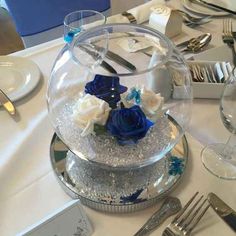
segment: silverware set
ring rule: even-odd
[[[209,45],[210,42],[212,38],[212,35],[209,33],[205,34],[203,34],[195,38],[192,38],[189,40],[176,45],[180,50],[182,52],[189,52],[196,53],[200,51],[208,45]]]
[[[207,198],[204,199],[204,197],[202,194],[198,199],[196,198],[199,193],[200,192],[196,192],[184,206],[181,210],[181,204],[178,198],[171,197],[167,197],[160,209],[156,211],[134,236],[144,236],[148,235],[155,229],[168,217],[172,215],[177,214],[168,226],[164,230],[162,233],[162,236],[190,236],[195,228],[203,217],[209,208],[211,206],[218,216],[222,218],[227,225],[234,231],[236,232],[236,212],[231,208],[221,199],[217,195],[213,193],[209,193]]]
[[[217,83],[224,83],[228,78],[232,70],[232,68],[229,62],[225,62],[207,63],[209,64],[204,63],[190,62],[188,64],[192,77],[192,81],[195,82]]]

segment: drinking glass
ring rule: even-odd
[[[76,11],[72,12],[65,16],[64,21],[64,40],[68,43],[70,43],[73,39],[74,35],[78,34],[80,32],[93,27],[107,23],[106,22],[106,18],[102,13],[92,10],[79,10],[81,11]]]
[[[219,107],[221,119],[224,125],[231,134],[228,140],[225,144],[219,143],[211,144],[204,148],[201,153],[202,161],[207,170],[216,176],[220,178],[227,179],[236,179],[236,144],[235,140],[236,128],[236,72],[235,67],[230,77],[227,81],[225,85],[223,93],[221,98]]]

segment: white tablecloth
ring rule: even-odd
[[[20,101],[16,103],[17,109],[20,117],[16,120],[11,119],[5,111],[0,108],[0,187],[1,191],[0,198],[0,235],[6,236],[14,235],[26,227],[36,222],[67,202],[71,200],[60,187],[56,179],[53,174],[49,158],[49,146],[53,134],[53,130],[48,118],[45,97],[47,83],[52,65],[62,45],[62,40],[57,40],[13,54],[17,56],[28,57],[37,63],[42,73],[42,78],[40,86],[32,93]],[[200,155],[203,146],[199,141],[204,144],[217,141],[225,142],[229,134],[221,123],[218,111],[218,100],[194,100],[192,121],[187,135],[190,151],[189,163],[185,174],[180,184],[172,194],[180,198],[184,204],[196,190],[204,194],[214,192],[220,196],[229,204],[236,209],[236,181],[227,181],[216,178],[205,170],[201,162]],[[159,206],[158,204],[140,212],[122,215],[114,215],[97,212],[86,207],[84,207],[92,223],[94,230],[94,236],[110,236],[131,235],[135,233],[139,228]],[[205,220],[196,228],[196,235],[235,235],[216,215],[212,210],[209,210],[205,216]],[[213,37],[212,46],[222,45],[220,36],[221,26],[220,24],[221,20],[217,19],[210,23],[199,28],[203,32],[209,32],[213,33]],[[175,39],[176,42],[192,36],[198,32],[187,29],[182,35]],[[161,235],[162,230],[170,220],[169,219],[151,235]]]

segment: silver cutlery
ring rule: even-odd
[[[211,206],[217,214],[226,224],[230,226],[233,231],[236,232],[236,212],[230,207],[222,200],[215,194],[213,193],[209,193],[208,196],[208,200]]]
[[[212,38],[211,34],[209,34],[208,37],[205,38],[197,42],[193,43],[190,42],[184,49],[180,50],[180,52],[189,52],[196,53],[200,51],[207,46],[208,46],[208,45],[210,42]]]
[[[192,232],[210,206],[210,204],[207,204],[202,210],[202,208],[205,204],[207,200],[208,199],[206,199],[202,201],[203,195],[193,204],[189,210],[188,209],[188,208],[194,200],[198,193],[197,191],[192,198],[191,198],[177,215],[174,219],[169,226],[166,227],[162,234],[162,236],[172,236],[191,235]],[[197,205],[201,204],[200,205],[200,206]]]
[[[113,61],[127,69],[132,72],[136,71],[136,67],[131,63],[124,58],[117,54],[109,50],[107,50],[105,57],[108,59]],[[97,45],[93,45],[96,50],[100,50],[102,48]]]
[[[202,6],[213,9],[214,10],[222,11],[232,14],[236,15],[236,11],[231,10],[227,8],[220,6],[216,4],[210,3],[203,0],[191,0],[189,1],[194,2]]]
[[[13,103],[7,95],[0,89],[0,103],[3,107],[10,115],[14,116],[16,114],[16,110],[14,105]]]
[[[197,17],[193,16],[186,12],[178,9],[177,11],[186,19],[190,21],[191,22],[196,22],[196,23],[203,20],[208,19],[210,20],[211,16]]]
[[[176,47],[185,47],[190,44],[194,44],[200,42],[208,40],[208,38],[211,38],[212,37],[210,33],[206,33],[204,34],[197,36],[199,37],[192,38],[176,45]]]
[[[181,203],[179,199],[174,197],[168,197],[164,202],[159,210],[154,213],[149,219],[140,229],[134,236],[143,236],[148,235],[156,228],[166,219],[170,216],[175,214],[181,210]]]
[[[232,24],[232,20],[230,19],[224,19],[223,22],[223,31],[222,38],[224,43],[227,44],[230,49],[231,49],[232,53],[234,66],[236,66],[236,54],[234,46],[234,38],[232,32],[232,28],[233,28]]]
[[[107,58],[115,62],[132,72],[136,71],[136,67],[131,63],[122,57],[115,53],[109,50],[108,50],[106,54],[106,58]]]
[[[187,26],[193,28],[199,26],[210,22],[212,20],[205,18],[207,19],[198,20],[200,21],[193,22],[189,20],[186,19],[182,22]]]
[[[80,49],[84,51],[89,54],[93,59],[94,57],[94,60],[98,60],[98,59],[100,56],[97,50],[94,50],[94,48],[89,48],[84,45],[80,45]],[[100,65],[102,66],[100,67],[102,67],[109,72],[113,74],[117,74],[117,72],[110,64],[103,60]]]
[[[105,57],[115,62],[132,72],[136,71],[136,67],[131,63],[122,57],[115,53],[109,50],[107,50]],[[97,46],[98,45],[93,45],[93,47],[88,47],[84,45],[82,46],[81,44],[80,48],[94,58],[95,60],[100,57],[99,53],[99,49],[101,52],[101,47]],[[117,74],[117,72],[110,64],[103,60],[101,63],[101,66],[109,72],[115,74]]]
[[[205,24],[211,21],[211,16],[197,17],[193,16],[186,12],[181,10],[178,10],[178,11],[183,17],[183,23],[187,26],[191,27],[195,27],[200,25]]]

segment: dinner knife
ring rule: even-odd
[[[209,3],[203,0],[190,0],[191,2],[195,2],[203,6],[208,7],[215,8],[216,10],[220,10],[228,13],[236,15],[236,11],[234,11],[224,7],[211,3]]]
[[[131,63],[122,57],[115,53],[109,50],[108,50],[106,54],[106,58],[107,58],[115,62],[124,67],[130,71],[132,72],[136,71],[136,67]]]
[[[210,204],[214,210],[225,222],[225,223],[229,225],[234,232],[236,232],[236,212],[230,207],[222,200],[215,194],[213,193],[209,193],[208,196],[208,200]]]
[[[115,62],[132,72],[136,71],[136,67],[131,63],[122,57],[115,53],[109,50],[107,50],[105,57]],[[101,49],[100,47],[96,45],[97,46],[95,46],[97,50]]]
[[[7,112],[11,115],[15,115],[16,111],[16,110],[13,104],[8,96],[0,89],[0,103]]]
[[[103,60],[100,65],[102,66],[100,67],[102,67],[109,72],[113,74],[117,74],[117,71],[109,64],[107,62]],[[95,59],[98,57],[98,53],[94,51],[92,51],[88,48],[84,46],[81,46],[79,47],[90,55]]]

